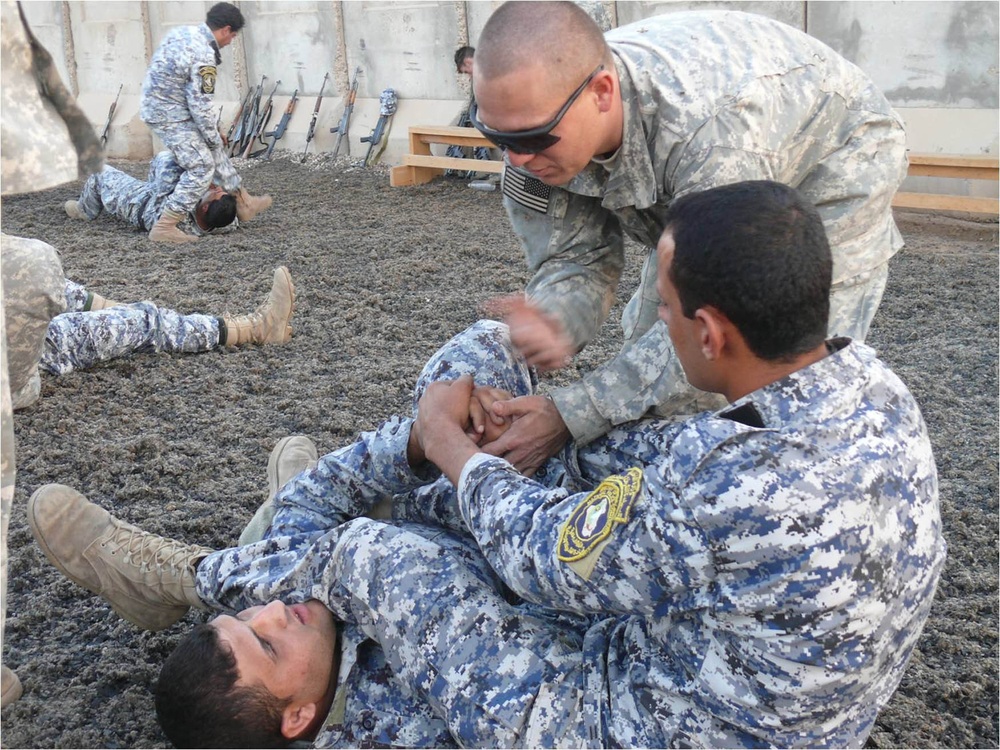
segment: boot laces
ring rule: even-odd
[[[101,546],[111,546],[110,554],[113,556],[122,551],[125,562],[138,568],[144,572],[153,572],[162,578],[165,573],[183,571],[189,567],[193,549],[191,545],[142,531],[124,524],[107,540]]]

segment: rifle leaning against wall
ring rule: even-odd
[[[242,154],[243,159],[248,159],[255,140],[260,140],[262,145],[266,145],[260,137],[269,122],[273,109],[273,97],[276,90],[281,81],[280,79],[276,81],[262,110],[256,118],[252,128],[245,148]]]
[[[117,106],[123,86],[123,84],[121,84],[118,92],[114,101],[110,106],[107,120],[100,138],[101,143],[103,148],[105,146],[109,136],[109,132],[113,117],[116,111]]]
[[[325,86],[329,76],[327,71],[322,82],[320,90],[315,103],[307,133],[305,145],[300,161],[301,164],[305,162],[309,145],[315,134],[315,128],[319,110],[322,102]]]
[[[243,114],[248,106],[253,95],[252,88],[247,94],[241,104],[234,119],[231,124],[225,138],[225,144],[228,148],[233,142],[233,138],[237,135],[237,129],[242,123]]]
[[[253,130],[259,108],[263,84],[266,79],[266,75],[262,75],[261,81],[255,89],[250,92],[248,101],[242,109],[238,127],[231,141],[230,156],[234,157],[245,149],[249,135]]]
[[[358,79],[361,69],[359,65],[355,71],[348,95],[345,101],[345,108],[340,122],[336,128],[331,128],[330,132],[337,132],[338,136],[333,153],[333,159],[336,159],[341,145],[342,139],[348,134],[351,116],[355,103],[357,91],[359,83]]]
[[[286,130],[297,100],[297,93],[298,89],[295,89],[292,96],[287,105],[284,112],[275,129],[269,132],[265,132],[263,136],[272,138],[270,145],[264,150],[253,153],[249,156],[254,157],[263,153],[266,160],[270,160],[275,145],[280,138],[282,138]]]
[[[380,95],[380,116],[371,134],[361,138],[361,142],[368,142],[369,146],[364,162],[364,166],[370,166],[372,153],[375,146],[379,144],[382,139],[384,131],[392,116],[397,109],[398,99],[395,90],[387,87]],[[375,158],[384,150],[384,145]]]

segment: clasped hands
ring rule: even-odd
[[[412,466],[426,460],[433,462],[456,484],[466,461],[479,451],[506,458],[520,471],[529,476],[567,440],[568,434],[555,406],[548,398],[541,396],[525,396],[516,398],[501,389],[475,385],[471,376],[467,375],[453,381],[432,383],[426,389],[418,404],[418,416],[411,430],[408,458]],[[542,432],[546,438],[522,440],[519,427],[527,434]]]
[[[546,460],[557,453],[571,436],[553,400],[535,395],[515,397],[501,389],[475,386],[471,377],[465,376],[455,381],[433,383],[427,388],[418,405],[418,416],[411,435],[411,458],[426,458],[434,463],[456,483],[466,460],[479,451],[502,457],[527,476],[532,476]],[[509,328],[512,342],[531,365],[541,370],[557,369],[568,364],[574,352],[572,343],[560,324],[520,295],[491,301],[491,312],[502,314]]]

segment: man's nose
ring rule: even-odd
[[[259,624],[264,624],[281,627],[286,626],[288,621],[287,608],[282,602],[275,600],[264,607],[254,615],[253,619]]]
[[[535,154],[518,154],[508,149],[506,152],[506,157],[511,166],[519,168],[525,165],[535,157]]]

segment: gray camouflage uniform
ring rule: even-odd
[[[173,155],[176,161],[184,171],[174,189],[162,208],[187,215],[193,209],[214,179],[227,192],[234,192],[240,187],[241,181],[225,152],[212,107],[218,65],[221,61],[221,55],[211,30],[206,24],[173,28],[164,38],[153,57],[143,82],[140,106],[140,116]]]
[[[405,456],[411,420],[395,418],[291,480],[276,496],[277,513],[267,538],[253,545],[211,554],[198,565],[196,590],[208,605],[236,610],[277,599],[293,602],[315,597],[380,644],[395,675],[430,703],[462,746],[629,747],[860,746],[900,680],[930,607],[945,555],[938,510],[936,469],[921,413],[904,385],[862,344],[831,340],[828,357],[716,411],[683,421],[646,420],[618,428],[585,446],[571,445],[535,479],[523,477],[502,459],[479,453],[466,464],[457,491],[446,479],[410,469]],[[487,322],[456,338],[430,362],[417,386],[482,367],[484,381],[523,396],[532,390],[523,363],[515,359],[504,327]],[[487,584],[473,566],[414,530],[357,517],[393,494],[395,519],[456,526],[472,533],[490,565],[525,603],[515,604]]]
[[[193,353],[208,351],[218,347],[220,334],[218,318],[201,314],[182,315],[172,310],[160,307],[151,302],[140,302],[93,311],[84,311],[89,294],[84,287],[67,279],[65,285],[66,312],[53,318],[47,328],[40,365],[41,369],[55,375],[65,375],[75,370],[88,368],[102,362],[136,353],[154,352]]]
[[[98,170],[104,161],[99,137],[59,77],[51,56],[34,36],[15,2],[0,2],[0,185],[3,195],[28,193],[53,187]],[[0,285],[0,444],[2,479],[0,483],[0,641],[5,623],[7,580],[7,532],[14,494],[16,470],[13,430],[13,407],[27,405],[37,399],[40,382],[37,371],[46,325],[63,306],[61,264],[54,248],[37,240],[0,235],[2,278]],[[12,247],[21,248],[36,260],[29,264],[7,263],[6,250]]]
[[[834,267],[829,333],[863,341],[884,291],[888,260],[903,244],[891,214],[891,199],[906,172],[903,123],[865,73],[811,36],[765,17],[738,12],[675,12],[611,30],[605,35],[615,60],[624,106],[623,143],[609,159],[597,159],[563,188],[550,188],[530,179],[532,190],[548,196],[545,213],[527,207],[508,196],[504,203],[534,274],[526,289],[532,299],[562,322],[578,347],[592,340],[609,312],[624,261],[623,233],[653,249],[664,227],[663,217],[672,200],[686,194],[744,180],[769,179],[793,186],[818,207],[833,251]],[[664,325],[657,317],[656,253],[648,253],[639,287],[621,316],[626,343],[619,354],[580,381],[556,390],[552,397],[575,440],[584,443],[652,409],[662,417],[722,404],[688,386]]]
[[[184,171],[176,161],[170,151],[165,150],[158,153],[151,162],[147,179],[143,182],[107,164],[102,171],[90,176],[85,183],[77,203],[89,220],[95,220],[103,210],[141,230],[150,231],[159,218],[165,203],[182,177]],[[187,219],[193,233],[200,235],[225,231],[237,224],[237,219],[229,226],[213,230],[204,230],[198,225],[193,212],[188,214]]]

